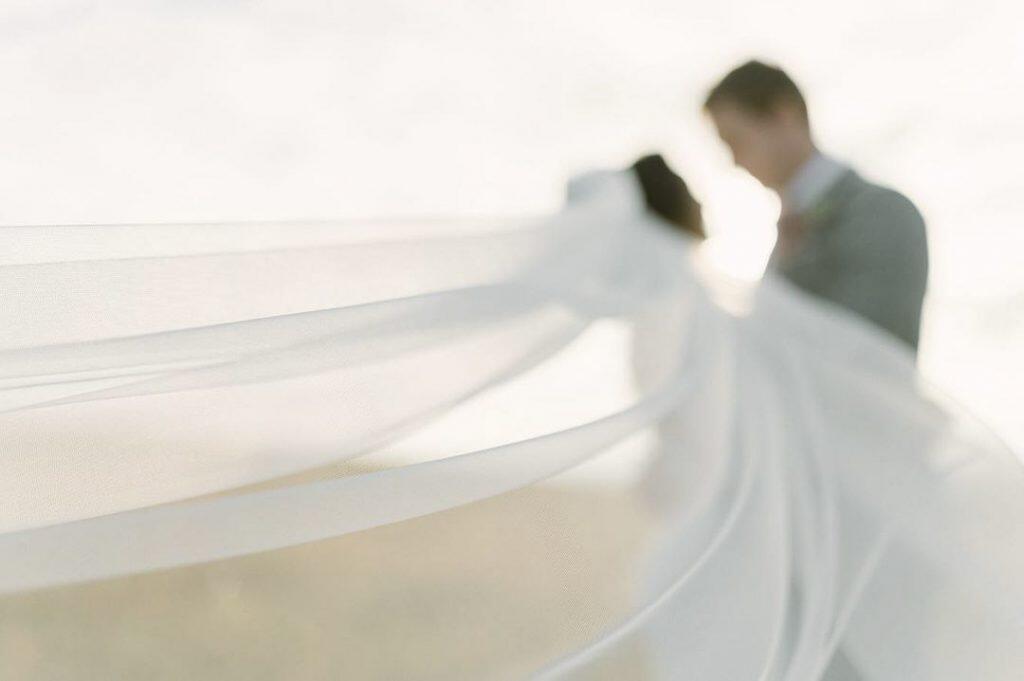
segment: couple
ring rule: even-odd
[[[709,93],[703,105],[736,163],[780,197],[781,207],[777,239],[768,267],[805,292],[854,313],[900,341],[913,352],[917,350],[928,263],[924,221],[914,205],[900,193],[867,181],[851,168],[820,152],[814,141],[805,100],[792,79],[779,68],[751,60],[728,73]],[[637,159],[630,170],[641,190],[647,211],[690,238],[705,238],[700,205],[683,181],[658,154]],[[671,454],[652,469],[659,484],[670,488],[695,475],[693,468],[674,476],[668,469],[699,456],[699,445],[687,440],[687,430],[696,430],[698,425],[684,421],[663,426],[662,441],[687,442],[686,453],[671,449],[683,458],[674,462]],[[683,563],[694,530],[685,524],[668,535],[655,563],[672,566]],[[838,645],[820,678],[836,681],[857,681],[865,677],[843,645]],[[808,594],[807,576],[794,571],[791,598],[811,601],[818,597]],[[799,624],[790,624],[785,637],[797,640]],[[674,663],[668,658],[655,665],[669,671]],[[835,537],[837,544],[849,540]]]
[[[918,344],[922,303],[926,286],[928,263],[924,221],[915,206],[900,193],[864,180],[855,170],[820,152],[814,142],[806,102],[792,79],[782,69],[752,60],[729,72],[708,94],[704,107],[737,164],[778,195],[782,206],[777,239],[769,267],[806,292],[851,311],[899,339],[916,352]],[[643,190],[648,209],[682,231],[699,238],[705,237],[699,206],[684,183],[657,154],[639,159],[632,168]]]

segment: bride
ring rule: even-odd
[[[707,276],[693,261],[702,232],[699,205],[660,157],[646,157],[626,171],[591,173],[572,182],[565,211],[532,224],[483,232],[427,225],[393,226],[391,240],[374,239],[372,230],[327,224],[183,225],[4,228],[0,271],[5,337],[0,346],[0,431],[3,443],[0,499],[0,594],[16,594],[228,558],[383,527],[481,501],[548,479],[643,431],[657,432],[657,454],[641,487],[661,522],[656,546],[634,559],[643,566],[631,612],[583,648],[567,649],[535,673],[539,678],[593,678],[642,649],[656,679],[812,679],[854,668],[863,679],[1015,679],[1024,667],[1024,481],[1019,462],[981,426],[922,381],[906,349],[838,309],[825,307],[769,275],[755,290],[737,292]],[[631,403],[591,421],[567,421],[543,434],[526,432],[468,453],[343,477],[304,474],[375,450],[551,360],[601,319],[616,319],[632,330],[636,396]]]

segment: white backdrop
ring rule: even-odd
[[[624,163],[652,146],[664,150],[704,199],[715,242],[710,254],[736,274],[756,277],[770,243],[775,202],[752,181],[728,167],[726,156],[697,110],[704,89],[733,63],[754,55],[776,60],[791,70],[808,94],[822,146],[860,166],[865,174],[898,186],[918,202],[929,221],[934,266],[922,356],[923,369],[1022,449],[1024,429],[1016,408],[1024,394],[1014,378],[1024,374],[1024,230],[1024,179],[1017,166],[1024,153],[1024,50],[1020,50],[1021,5],[1012,1],[819,3],[671,2],[314,2],[287,0],[263,2],[115,2],[6,0],[0,15],[0,146],[0,224],[247,220],[385,215],[520,214],[550,210],[560,204],[565,176],[578,168]]]

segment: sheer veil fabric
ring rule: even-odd
[[[912,358],[881,333],[770,278],[738,301],[693,269],[690,243],[645,214],[638,190],[629,174],[598,173],[574,182],[566,210],[549,218],[479,232],[437,222],[397,227],[309,224],[10,227],[0,229],[0,443],[0,593],[9,595],[229,558],[381,527],[477,502],[551,478],[646,430],[656,434],[658,454],[638,489],[664,528],[655,546],[636,558],[640,571],[631,612],[586,646],[566,650],[535,671],[538,678],[590,678],[640,648],[655,679],[818,679],[839,648],[866,679],[1017,679],[1024,666],[1024,475],[1012,452],[916,375]],[[370,453],[553,358],[597,321],[612,318],[631,328],[636,400],[612,413],[476,451],[339,478],[306,479],[300,473]]]

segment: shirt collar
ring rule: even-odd
[[[789,214],[806,212],[820,201],[823,197],[848,170],[848,166],[831,157],[816,151],[797,171],[786,187],[781,197],[783,213]]]

